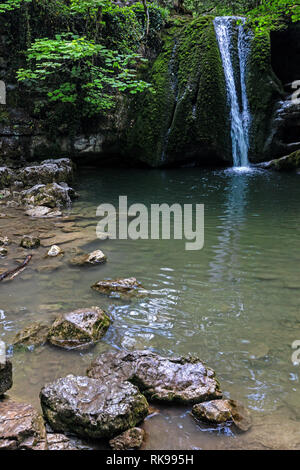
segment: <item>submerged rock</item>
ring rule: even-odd
[[[114,450],[136,450],[140,448],[142,444],[145,435],[145,431],[140,428],[136,427],[126,431],[120,435],[110,440],[109,443],[110,447]]]
[[[108,352],[101,355],[93,362],[87,372],[88,376],[99,379],[103,381],[113,377],[120,381],[127,380],[137,386],[141,392],[151,401],[158,401],[187,404],[192,404],[218,398],[222,396],[218,382],[212,369],[206,367],[198,358],[184,357],[177,357],[169,358],[163,357],[149,351],[141,351],[131,352]]]
[[[70,262],[71,264],[80,266],[83,265],[93,265],[102,264],[106,262],[107,258],[105,254],[100,250],[96,250],[89,254],[81,255],[80,255],[73,258]]]
[[[148,404],[146,399],[137,388],[128,382],[109,381],[105,383],[98,380],[86,377],[77,377],[69,374],[67,377],[61,378],[51,384],[46,385],[40,392],[41,404],[44,415],[53,430],[59,432],[73,432],[82,437],[101,438],[111,438],[133,427],[144,419],[148,412]]]
[[[51,328],[49,334],[49,340],[53,345],[68,349],[84,349],[90,347],[102,338],[106,332],[111,322],[111,320],[103,310],[97,307],[92,307],[89,309],[81,309],[58,316]]]
[[[29,404],[19,403],[9,399],[0,400],[0,450],[46,450],[47,448],[46,432],[42,416]]]
[[[291,171],[300,168],[300,150],[298,150],[289,155],[282,157],[281,158],[272,160],[264,165],[265,168],[272,169],[279,171]]]
[[[47,253],[47,256],[52,257],[56,257],[60,255],[63,255],[63,250],[58,246],[53,244]]]
[[[244,432],[249,430],[252,424],[252,421],[250,413],[242,404],[234,400],[229,400],[224,399],[220,400],[215,400],[203,403],[200,403],[193,406],[192,412],[195,417],[200,420],[206,421],[215,424],[223,424],[233,422],[239,430],[244,431]]]
[[[10,361],[6,360],[5,364],[0,363],[0,396],[4,394],[11,388],[13,384],[12,375],[12,365]]]
[[[0,246],[7,246],[11,244],[11,240],[6,236],[1,236],[0,239]]]
[[[17,333],[12,342],[12,346],[21,346],[28,347],[33,346],[35,347],[43,345],[47,342],[49,331],[50,327],[40,322],[34,322],[34,323],[25,328],[21,331]]]
[[[132,277],[133,278],[129,278],[110,280],[105,280],[99,281],[90,287],[98,292],[107,295],[111,294],[116,293],[127,296],[136,295],[142,292],[142,285],[138,282],[136,278]]]
[[[23,237],[20,244],[21,247],[27,249],[35,249],[39,247],[40,245],[40,239],[36,237],[25,235],[27,236],[23,236]]]
[[[33,208],[32,208],[25,211],[25,215],[35,218],[51,218],[58,217],[62,216],[62,212],[58,210],[52,209],[48,207],[44,206],[38,206]]]

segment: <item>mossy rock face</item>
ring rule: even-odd
[[[224,73],[213,22],[213,17],[208,16],[184,21],[170,27],[165,33],[162,51],[151,66],[146,78],[152,82],[155,92],[137,98],[131,110],[130,128],[127,132],[127,141],[126,152],[149,165],[155,167],[186,161],[195,161],[201,163],[213,163],[231,160],[230,126]]]
[[[249,157],[250,161],[255,162],[264,161],[275,151],[272,127],[278,101],[282,98],[283,94],[282,84],[273,71],[271,63],[271,49],[270,34],[268,31],[264,33],[255,34],[251,44],[251,48],[247,71],[247,91],[250,110],[252,118],[250,132],[250,144]]]
[[[137,388],[128,382],[109,381],[107,377],[104,382],[92,378],[69,375],[47,385],[41,390],[40,397],[44,416],[54,431],[59,432],[71,432],[83,437],[98,438],[111,438],[135,426],[143,420],[148,414],[148,403],[145,397],[139,392]]]
[[[266,168],[273,169],[279,171],[292,171],[300,168],[300,150],[298,150],[289,155],[283,157],[278,159],[273,160],[267,163]]]
[[[193,406],[192,413],[196,419],[218,425],[233,423],[241,431],[245,432],[249,430],[252,425],[252,419],[249,410],[245,408],[242,404],[235,400],[219,399],[197,404]]]
[[[67,349],[87,349],[101,339],[106,332],[111,322],[111,320],[103,310],[97,307],[93,307],[89,309],[81,309],[58,316],[51,328],[49,334],[49,341],[53,345]]]

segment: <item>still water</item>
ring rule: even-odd
[[[293,341],[300,340],[300,175],[282,174],[258,170],[240,172],[232,170],[204,170],[196,168],[172,170],[102,169],[83,169],[78,172],[76,186],[81,197],[73,204],[71,215],[80,240],[66,244],[64,261],[52,271],[35,269],[34,265],[10,283],[2,283],[0,290],[0,338],[8,344],[16,332],[34,320],[51,321],[58,312],[87,306],[98,305],[108,310],[115,321],[100,344],[86,352],[67,352],[48,346],[33,351],[13,353],[14,386],[9,394],[39,407],[38,393],[43,384],[68,373],[83,374],[93,357],[110,348],[140,349],[149,348],[163,355],[195,353],[217,372],[224,394],[240,400],[253,412],[254,423],[251,432],[238,436],[229,428],[217,430],[196,423],[191,417],[188,409],[159,407],[144,425],[148,435],[145,448],[156,449],[271,448],[300,448],[300,423],[299,366],[293,365],[291,358]],[[128,195],[128,203],[205,204],[205,245],[201,251],[185,251],[182,240],[97,240],[95,232],[97,223],[96,208],[101,203],[118,204],[119,195]],[[146,298],[127,301],[104,297],[89,288],[100,279],[136,276],[150,293]],[[69,266],[68,259],[79,248],[89,252],[100,247],[109,259],[105,266],[87,268]]]

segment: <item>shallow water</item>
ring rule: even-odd
[[[94,356],[109,348],[149,348],[163,355],[196,353],[211,367],[215,369],[225,394],[241,400],[253,411],[254,423],[252,431],[242,436],[237,435],[229,428],[217,430],[198,424],[190,417],[188,409],[164,408],[146,420],[145,427],[149,435],[145,447],[150,449],[231,448],[300,448],[300,425],[299,366],[293,365],[291,344],[300,338],[300,279],[299,275],[300,195],[299,175],[272,173],[263,170],[247,171],[205,171],[196,167],[176,170],[90,169],[79,170],[76,186],[81,196],[74,204],[71,215],[75,216],[76,233],[80,232],[80,239],[66,245],[64,258],[55,271],[36,272],[34,264],[12,282],[3,282],[0,288],[0,338],[8,344],[17,331],[32,321],[38,319],[49,320],[55,317],[56,312],[94,305],[104,306],[115,320],[102,342],[89,352],[67,352],[48,346],[32,352],[15,352],[12,357],[14,368],[14,386],[10,394],[39,406],[38,395],[43,384],[67,373],[83,373]],[[128,195],[128,203],[192,203],[205,204],[205,245],[201,251],[185,251],[182,240],[113,240],[99,241],[96,237],[96,207],[103,202],[117,204],[119,195]],[[89,287],[98,279],[136,276],[150,293],[146,298],[127,301],[103,297]],[[100,267],[76,268],[67,264],[73,248],[88,250],[101,248],[108,257],[108,263]]]

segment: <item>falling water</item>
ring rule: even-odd
[[[231,110],[231,133],[233,161],[235,167],[249,167],[248,157],[249,145],[249,131],[251,120],[247,95],[246,82],[246,71],[248,55],[250,50],[251,36],[249,32],[245,29],[245,19],[237,17],[217,17],[214,21],[214,25],[221,55],[225,75],[228,98]],[[240,83],[236,84],[236,77],[234,69],[235,54],[233,39],[236,32],[238,36],[237,50],[238,48],[239,76]]]

